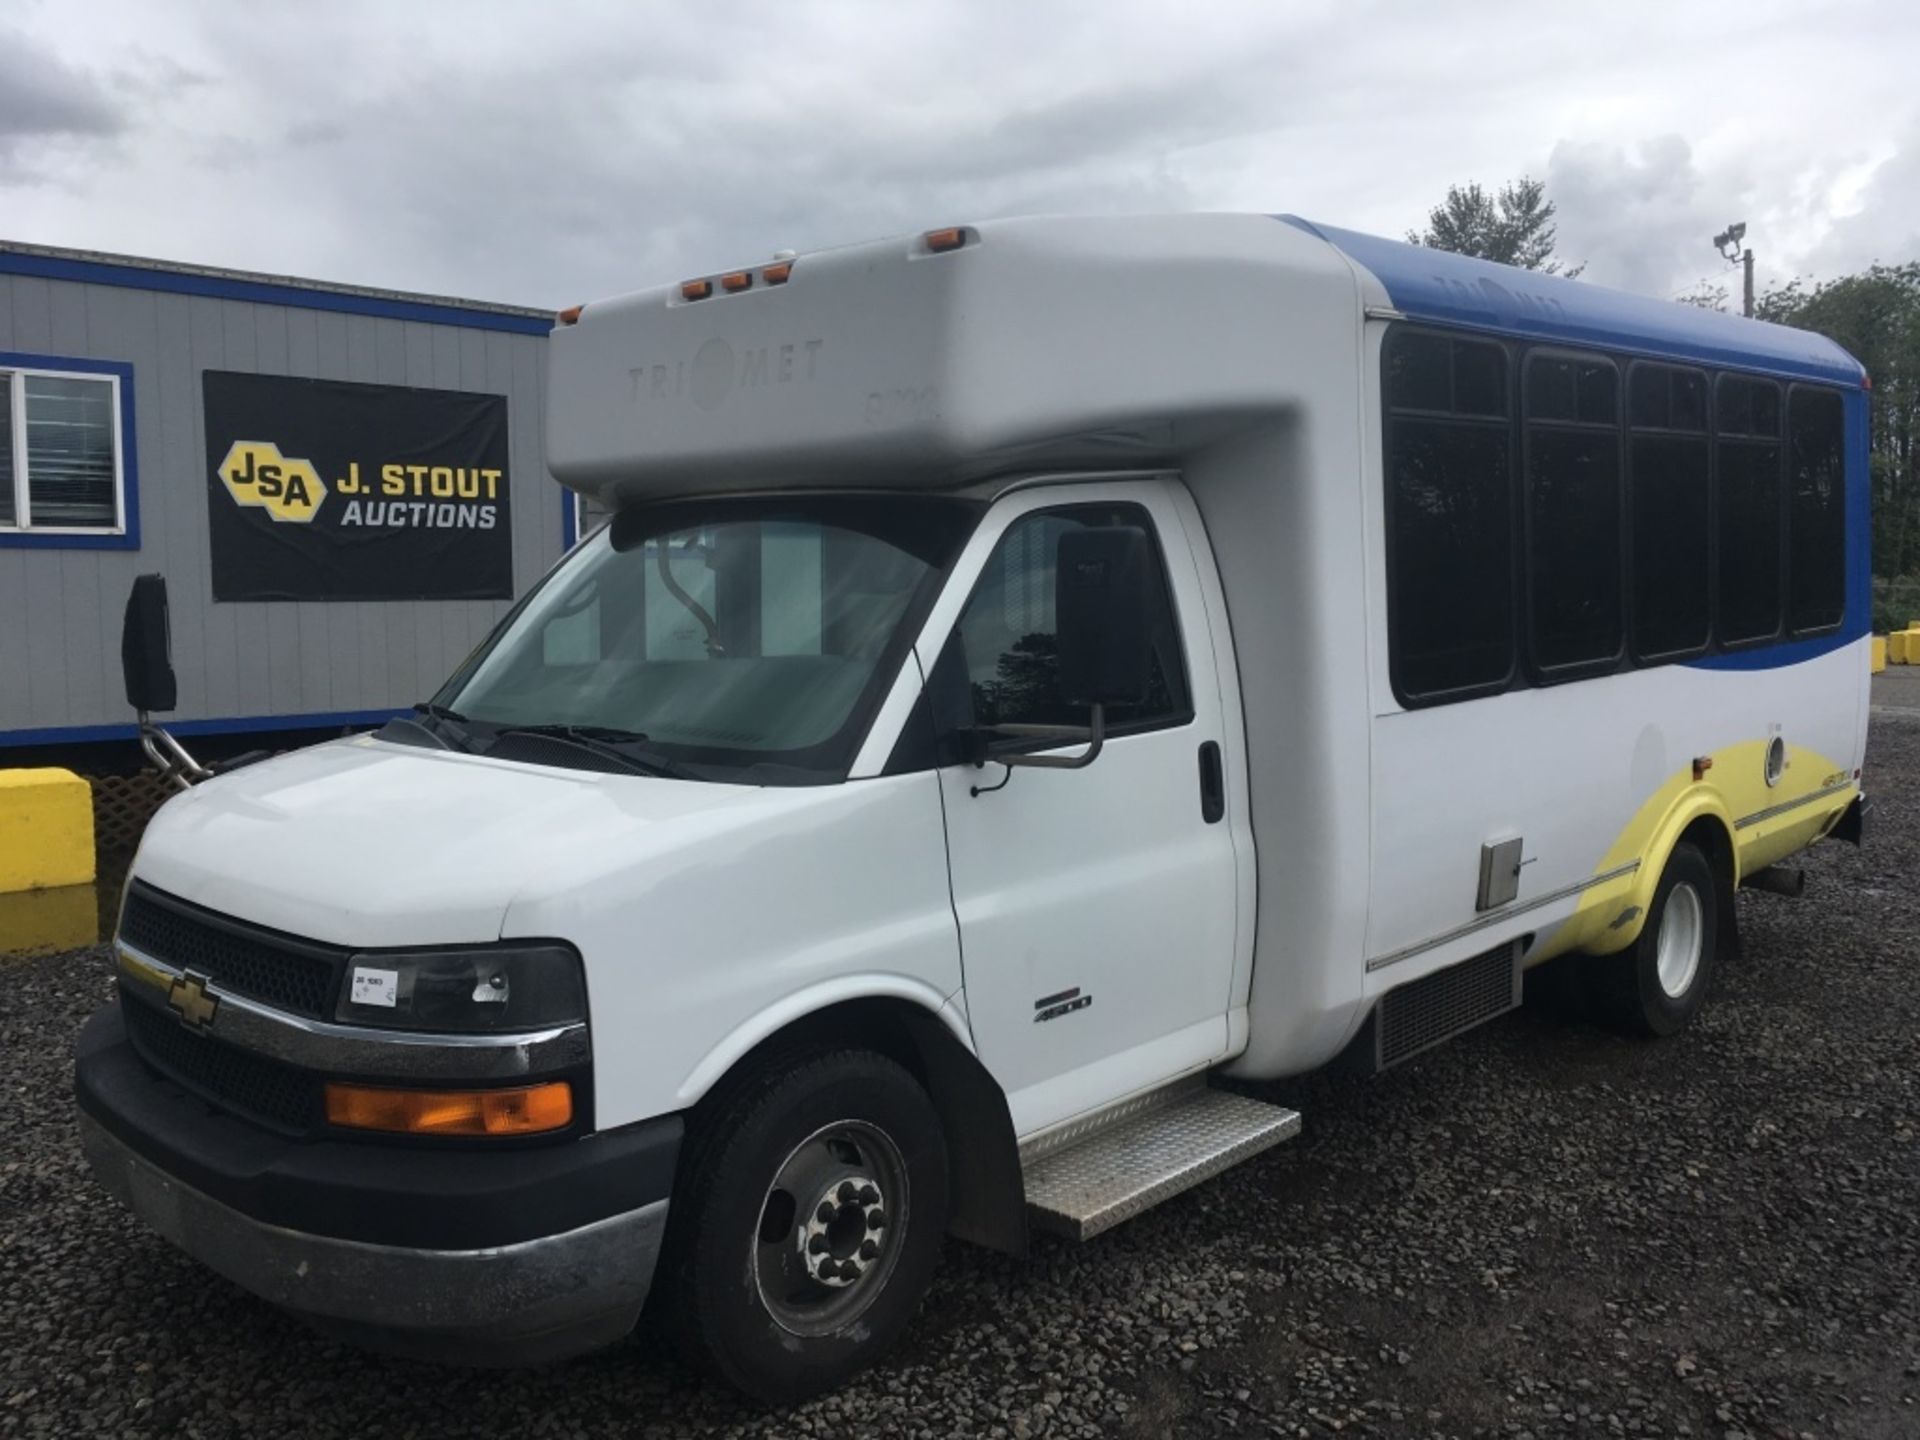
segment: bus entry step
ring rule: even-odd
[[[1084,1241],[1299,1133],[1301,1119],[1296,1111],[1222,1091],[1197,1086],[1177,1100],[1098,1131],[1069,1148],[1049,1153],[1028,1166],[1024,1185],[1033,1226]]]

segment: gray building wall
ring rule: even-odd
[[[521,594],[563,550],[571,507],[544,467],[545,337],[490,327],[528,324],[537,312],[476,306],[449,324],[308,306],[453,310],[461,303],[281,282],[229,286],[241,291],[292,290],[283,303],[138,288],[139,274],[103,283],[0,272],[0,367],[9,353],[131,364],[140,543],[137,549],[17,548],[0,536],[0,746],[111,738],[103,730],[132,732],[120,674],[119,635],[125,598],[134,575],[158,570],[168,577],[180,705],[169,721],[185,732],[266,727],[258,722],[329,723],[401,708],[430,694],[508,609],[510,601],[213,603],[211,592],[202,373],[211,369],[500,394],[507,396],[514,590]],[[160,284],[209,274],[148,266]],[[17,256],[0,244],[0,267]]]

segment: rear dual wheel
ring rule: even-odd
[[[939,1254],[947,1219],[947,1154],[936,1110],[917,1081],[899,1063],[873,1052],[842,1050],[793,1055],[738,1083],[697,1117],[686,1168],[675,1194],[673,1272],[679,1323],[695,1357],[736,1387],[765,1402],[790,1402],[831,1388],[882,1356],[902,1335],[925,1293]]]

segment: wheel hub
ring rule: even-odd
[[[818,1283],[839,1289],[857,1282],[884,1255],[887,1223],[884,1194],[873,1179],[855,1174],[830,1185],[820,1193],[797,1231],[797,1241],[808,1275]]]
[[[1680,883],[1669,892],[1656,939],[1656,971],[1660,985],[1668,996],[1677,1000],[1686,994],[1699,968],[1704,944],[1703,901],[1691,884]]]
[[[751,1244],[752,1274],[762,1303],[779,1326],[802,1337],[833,1333],[851,1323],[884,1293],[911,1225],[907,1163],[896,1142],[872,1122],[850,1118],[824,1125],[795,1146],[773,1174]]]

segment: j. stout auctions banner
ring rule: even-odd
[[[213,593],[215,601],[470,599],[511,598],[507,400],[502,396],[213,371],[204,374]]]

